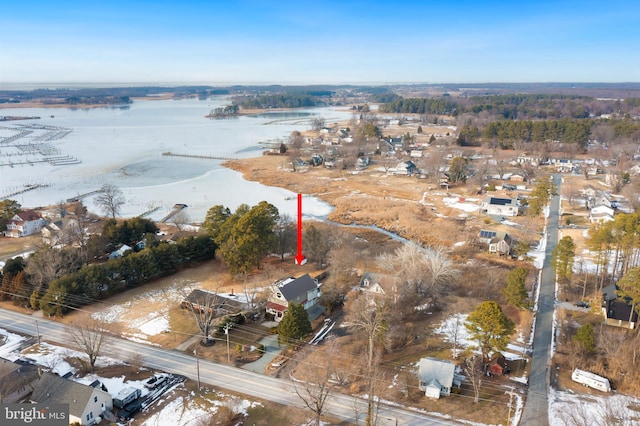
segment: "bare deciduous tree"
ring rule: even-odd
[[[202,334],[201,344],[206,345],[210,344],[210,339],[209,335],[213,321],[216,316],[216,306],[218,302],[218,297],[216,293],[202,290],[195,290],[189,294],[184,294],[184,299],[183,306],[186,306],[192,314]]]
[[[125,203],[125,199],[121,190],[116,186],[107,182],[100,188],[99,193],[96,197],[96,203],[103,211],[114,219],[120,212],[120,210]]]
[[[478,403],[479,401],[480,388],[482,380],[483,375],[482,366],[482,356],[476,354],[472,354],[466,358],[464,367],[464,371],[471,383],[474,394],[474,403]]]
[[[182,231],[190,221],[190,218],[187,212],[183,209],[174,214],[171,218],[171,221],[176,227],[178,231]]]
[[[47,288],[50,282],[62,276],[75,271],[80,268],[81,264],[80,253],[77,249],[71,248],[59,249],[46,245],[38,248],[28,259],[25,272],[28,276],[34,291],[42,291]]]
[[[295,382],[295,392],[307,408],[315,414],[315,424],[319,426],[320,422],[327,400],[333,391],[334,385],[334,370],[333,359],[337,352],[336,341],[334,340],[327,345],[326,350],[321,354],[324,356],[314,356],[311,361],[311,352],[304,357],[305,361],[299,364],[296,373],[300,381]],[[318,350],[314,348],[309,350],[317,353],[313,355],[319,355]]]
[[[408,292],[408,296],[428,297],[439,291],[442,287],[456,277],[459,272],[441,249],[425,249],[413,243],[408,243],[397,249],[394,254],[385,254],[380,257],[380,263],[383,268],[393,274],[403,285]]]
[[[249,309],[254,309],[257,304],[257,299],[261,290],[261,288],[256,281],[249,280],[245,280],[243,283],[243,293],[246,299]]]
[[[464,320],[461,316],[461,314],[454,314],[453,317],[454,317],[452,321],[448,322],[445,328],[446,335],[448,336],[453,345],[452,350],[452,357],[457,359],[458,355],[458,342],[462,334],[464,327]]]
[[[284,260],[285,254],[293,252],[296,242],[296,224],[289,214],[281,214],[276,221],[275,233],[276,235],[275,246],[276,253],[280,254],[281,260]]]
[[[385,299],[381,298],[369,297],[362,295],[351,301],[347,307],[347,321],[355,332],[364,335],[367,340],[367,364],[366,377],[368,398],[367,401],[367,413],[366,422],[367,426],[375,424],[374,420],[376,415],[376,379],[377,373],[375,351],[376,347],[376,343],[384,339],[389,319],[389,310]]]
[[[622,188],[621,193],[628,201],[631,208],[636,212],[640,207],[640,181],[636,178],[631,181],[631,184],[626,185]]]
[[[101,352],[102,346],[105,340],[107,329],[105,321],[93,319],[87,323],[80,327],[69,331],[70,336],[73,341],[88,357],[91,371],[94,367],[97,359]]]

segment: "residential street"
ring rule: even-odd
[[[537,312],[529,379],[529,389],[520,424],[541,426],[549,424],[548,411],[548,389],[550,385],[550,350],[552,342],[553,318],[555,295],[555,277],[550,262],[552,252],[558,241],[558,228],[560,197],[554,195],[551,199],[548,223],[548,233],[544,264],[540,277],[540,289]],[[553,175],[553,180],[559,194],[561,179],[558,175]]]
[[[293,407],[304,409],[301,401],[295,392],[292,382],[263,375],[241,369],[204,360],[199,360],[200,381],[209,385]],[[104,346],[103,355],[122,360],[133,360],[142,356],[142,366],[183,375],[193,380],[197,380],[196,365],[196,358],[177,351],[164,349],[130,341],[112,336]],[[458,425],[455,421],[445,420],[396,407],[380,406],[378,425]],[[366,409],[366,401],[346,395],[336,394],[328,402],[325,410],[327,414],[343,421],[356,423],[355,412],[359,412],[359,422],[363,422]],[[28,315],[0,309],[0,323],[2,328],[28,335],[36,336],[36,319]],[[71,326],[44,319],[37,319],[37,324],[42,340],[69,343],[68,330]]]

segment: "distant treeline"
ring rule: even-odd
[[[582,150],[586,149],[593,123],[593,120],[578,120],[562,119],[558,120],[532,121],[528,120],[503,120],[490,122],[482,131],[475,126],[465,125],[461,128],[458,138],[458,144],[463,146],[478,145],[480,136],[485,141],[493,142],[502,148],[512,148],[514,141],[525,142],[534,142],[557,141],[569,144],[577,144]]]
[[[398,98],[379,107],[382,112],[395,113],[440,114],[456,116],[464,114],[478,115],[484,113],[489,117],[495,119],[519,120],[534,119],[559,119],[564,118],[581,119],[613,112],[626,113],[640,107],[640,98],[630,98],[622,100],[612,99],[596,99],[589,96],[545,94],[504,94],[453,98],[449,96],[434,98]],[[378,95],[380,99],[391,98],[390,94]]]
[[[445,115],[457,115],[459,110],[459,106],[456,102],[452,102],[449,98],[400,98],[390,103],[384,104],[379,107],[381,112],[392,113],[436,114]]]
[[[324,104],[323,102],[313,95],[307,94],[274,94],[272,95],[265,95],[243,100],[240,104],[241,107],[247,109],[280,108],[290,108],[313,107]]]
[[[129,96],[72,96],[64,99],[64,103],[70,105],[125,105],[133,103]]]

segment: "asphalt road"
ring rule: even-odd
[[[550,264],[551,254],[558,241],[559,206],[560,202],[559,195],[551,198],[549,218],[547,226],[548,236],[543,267],[540,277],[540,289],[534,336],[529,379],[529,388],[520,424],[527,425],[543,426],[549,424],[548,403],[548,389],[550,385],[550,352],[552,341],[553,314],[555,303],[555,275]],[[560,193],[561,178],[557,175],[553,175],[554,183]]]
[[[200,383],[205,384],[250,396],[260,398],[292,407],[304,408],[300,399],[296,394],[293,382],[264,375],[241,369],[204,360],[198,360]],[[158,370],[183,375],[193,380],[197,380],[196,358],[178,351],[168,350],[115,337],[110,337],[103,346],[102,355],[126,361],[130,361],[142,358],[141,365]],[[378,416],[378,425],[459,425],[460,423],[397,407],[381,405]],[[325,409],[326,414],[342,421],[356,423],[356,412],[360,413],[358,423],[363,423],[367,405],[364,400],[341,394],[335,394],[330,397]],[[28,315],[0,309],[0,327],[23,334],[36,336],[36,319]],[[61,342],[69,345],[69,331],[72,326],[44,319],[37,319],[37,325],[43,340],[54,342]]]

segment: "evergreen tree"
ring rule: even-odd
[[[21,206],[18,202],[14,200],[7,199],[0,201],[0,231],[4,231],[8,222],[13,216],[21,211]]]
[[[565,236],[559,241],[557,246],[553,249],[551,260],[551,264],[554,269],[559,281],[568,281],[571,279],[576,247],[575,244],[570,236]]]
[[[616,291],[617,295],[623,298],[626,302],[630,304],[632,308],[630,314],[629,321],[632,320],[634,311],[640,314],[640,267],[636,267],[629,270],[618,282],[618,290]]]
[[[528,294],[525,285],[526,279],[529,271],[525,268],[519,267],[513,270],[508,274],[506,288],[502,289],[502,293],[507,303],[517,308],[524,308],[527,304]]]
[[[534,189],[528,199],[528,205],[529,207],[528,212],[529,216],[537,217],[541,214],[543,209],[549,202],[551,197],[557,195],[557,189],[551,181],[547,179],[543,179]]]
[[[312,329],[308,314],[301,304],[294,303],[290,303],[283,317],[278,326],[278,344],[287,344],[296,341],[300,341],[312,332]]]
[[[585,350],[589,352],[593,352],[595,348],[595,344],[594,329],[592,323],[586,323],[578,329],[574,337],[574,341],[581,345]]]
[[[506,349],[510,336],[515,332],[515,324],[503,312],[499,304],[493,301],[485,301],[478,305],[474,311],[469,315],[465,323],[465,327],[469,332],[472,339],[476,341],[483,356],[483,360],[487,360],[490,350],[502,351]]]
[[[254,267],[260,267],[260,260],[267,255],[274,244],[276,238],[275,231],[276,222],[279,216],[277,208],[263,200],[257,205],[251,208],[245,205],[241,210],[240,208],[222,224],[215,239],[216,243],[220,245],[220,254],[232,273],[239,273],[248,272]]]
[[[449,179],[452,183],[461,182],[465,183],[467,179],[467,164],[466,160],[462,157],[456,157],[452,159],[451,164],[449,170]]]
[[[212,207],[208,210],[204,221],[202,227],[208,235],[215,239],[226,220],[231,216],[231,212],[228,208],[221,205],[217,205]]]

